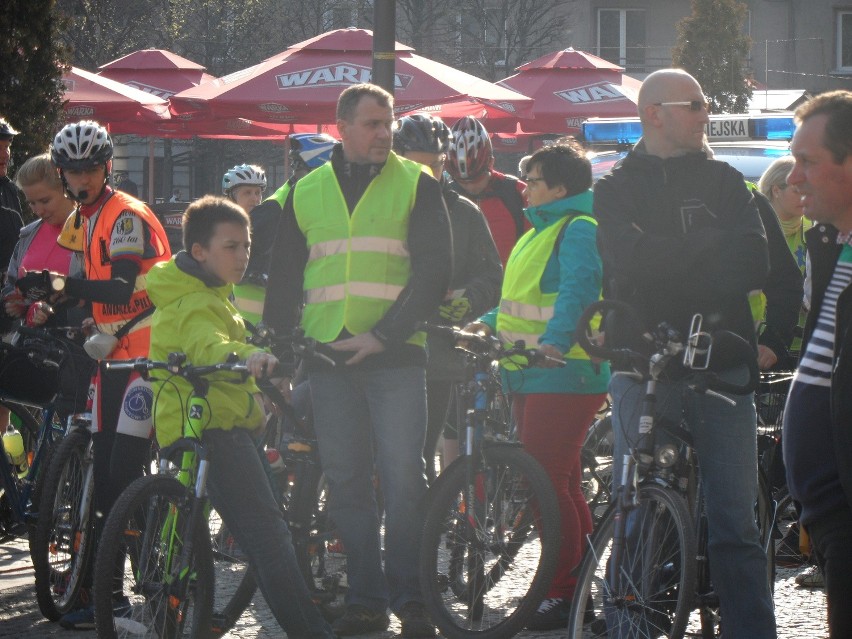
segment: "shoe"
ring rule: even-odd
[[[824,574],[818,565],[812,565],[795,577],[795,582],[800,586],[806,588],[825,588]]]
[[[59,622],[60,626],[66,629],[73,630],[87,630],[96,628],[94,605],[87,606],[68,613],[61,618]],[[114,601],[113,606],[114,616],[117,618],[126,618],[130,616],[132,605],[126,596]]]
[[[332,623],[332,630],[339,636],[349,636],[387,630],[390,623],[389,617],[383,612],[374,611],[364,606],[357,604],[352,604],[347,606],[344,615]]]
[[[395,614],[401,620],[401,637],[408,639],[425,638],[434,637],[437,633],[434,625],[429,618],[422,603],[414,601],[410,601],[404,605],[400,611]]]
[[[526,628],[532,630],[553,630],[567,627],[570,610],[570,602],[563,598],[549,598],[542,601],[532,618],[527,624]]]
[[[90,630],[96,628],[94,606],[91,605],[65,614],[59,621],[59,624],[62,628],[72,630]]]
[[[806,559],[799,550],[799,531],[798,524],[793,524],[778,544],[775,553],[775,560],[777,565],[784,567],[795,567],[800,566],[806,563]]]

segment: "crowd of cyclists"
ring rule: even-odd
[[[270,196],[264,168],[244,162],[224,173],[221,193],[192,202],[184,214],[183,247],[170,247],[161,223],[145,203],[111,186],[114,145],[105,127],[89,120],[68,124],[57,133],[47,153],[29,159],[16,172],[17,190],[6,175],[15,128],[0,118],[0,259],[7,268],[2,291],[4,331],[13,335],[16,326],[82,325],[88,352],[100,362],[143,357],[165,361],[171,352],[185,352],[192,365],[218,364],[235,352],[256,377],[272,377],[287,397],[311,402],[322,468],[329,483],[329,509],[347,553],[348,592],[341,610],[318,609],[299,573],[287,524],[277,505],[256,436],[268,409],[253,382],[211,384],[203,438],[213,452],[209,497],[254,567],[261,591],[282,628],[293,638],[347,636],[387,630],[393,611],[406,638],[435,636],[417,577],[420,506],[429,482],[459,454],[453,385],[463,378],[464,361],[449,339],[421,332],[419,322],[442,324],[537,347],[545,357],[537,367],[520,369],[504,361],[501,374],[519,439],[548,473],[559,500],[563,539],[556,576],[527,628],[547,631],[565,627],[592,518],[581,488],[580,452],[589,424],[611,397],[616,468],[636,429],[641,386],[587,355],[577,344],[574,329],[585,308],[602,297],[628,301],[648,326],[601,325],[600,339],[631,349],[644,329],[666,320],[685,335],[694,313],[749,340],[763,370],[793,368],[808,307],[805,232],[809,226],[798,189],[787,177],[800,160],[784,157],[771,164],[758,185],[747,185],[734,169],[713,159],[704,135],[708,106],[697,82],[683,71],[665,70],[649,75],[638,98],[644,138],[618,167],[594,186],[586,151],[571,137],[524,157],[521,179],[495,171],[491,140],[482,122],[468,115],[450,126],[428,114],[393,117],[393,96],[373,84],[355,85],[342,92],[338,105],[339,141],[323,133],[290,136],[291,177]],[[776,632],[764,554],[756,542],[753,511],[757,457],[753,396],[740,396],[731,408],[708,397],[690,406],[706,484],[712,573],[725,617],[725,637],[773,637]],[[177,382],[155,386],[137,373],[107,371],[101,364],[92,380],[89,401],[94,459],[95,543],[118,496],[149,467],[152,440],[164,447],[182,436],[185,389]],[[245,341],[261,325],[283,335],[298,329],[331,348],[336,364],[295,361],[292,353],[271,353]],[[59,621],[67,629],[95,628],[95,612],[87,599]],[[804,565],[808,540],[793,526],[783,560]],[[657,390],[670,410],[681,411],[680,369]],[[23,226],[17,188],[38,219]],[[741,369],[713,361],[723,375],[736,379]],[[9,413],[0,406],[0,433],[8,428]],[[383,491],[378,509],[374,468]],[[116,593],[116,615],[127,599]]]

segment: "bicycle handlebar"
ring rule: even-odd
[[[566,365],[565,359],[559,359],[546,355],[536,348],[529,349],[523,340],[516,341],[512,346],[508,347],[497,337],[489,333],[472,333],[450,326],[422,322],[418,324],[418,329],[436,335],[450,337],[456,342],[464,342],[478,346],[479,348],[469,348],[457,347],[475,357],[485,356],[491,359],[496,360],[521,357],[526,359],[531,367],[542,361],[549,361],[554,362],[562,368]]]
[[[662,322],[654,333],[648,332],[642,335],[655,352],[650,356],[631,349],[612,349],[591,340],[589,336],[589,325],[595,314],[625,313],[627,317],[641,324],[635,309],[626,303],[615,300],[599,300],[585,309],[578,322],[575,334],[579,344],[590,356],[611,361],[618,368],[635,370],[644,377],[649,377],[652,357],[670,358],[683,352],[693,337],[684,340],[677,331]],[[695,379],[691,385],[698,393],[712,390],[737,395],[747,395],[757,390],[760,376],[754,351],[750,344],[738,335],[726,330],[712,332],[709,342],[715,349],[733,355],[735,360],[748,368],[749,377],[745,384],[739,385],[722,380],[715,372],[690,369]]]

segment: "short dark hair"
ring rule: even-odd
[[[573,138],[563,138],[556,144],[544,147],[536,151],[530,158],[526,168],[527,173],[536,165],[548,187],[553,188],[560,185],[564,186],[567,192],[566,197],[576,195],[589,189],[592,185],[592,175],[591,164],[582,146]]]
[[[340,95],[338,99],[336,115],[337,119],[352,122],[358,105],[360,101],[363,97],[371,97],[375,99],[380,106],[393,108],[393,96],[384,89],[377,85],[369,83],[359,83],[351,86],[345,89]]]
[[[841,164],[852,151],[852,92],[845,90],[838,90],[820,94],[798,107],[795,112],[795,120],[799,125],[811,117],[824,114],[828,116],[825,126],[823,144],[832,154],[836,163]]]
[[[191,251],[194,244],[198,244],[205,248],[209,247],[209,243],[216,231],[216,225],[222,223],[232,223],[250,229],[250,219],[247,213],[238,205],[224,197],[207,195],[189,205],[184,213],[182,222],[183,242],[185,251]]]

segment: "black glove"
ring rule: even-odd
[[[41,301],[47,299],[53,292],[51,285],[49,270],[27,272],[24,276],[15,281],[15,285],[17,289],[31,301]]]

